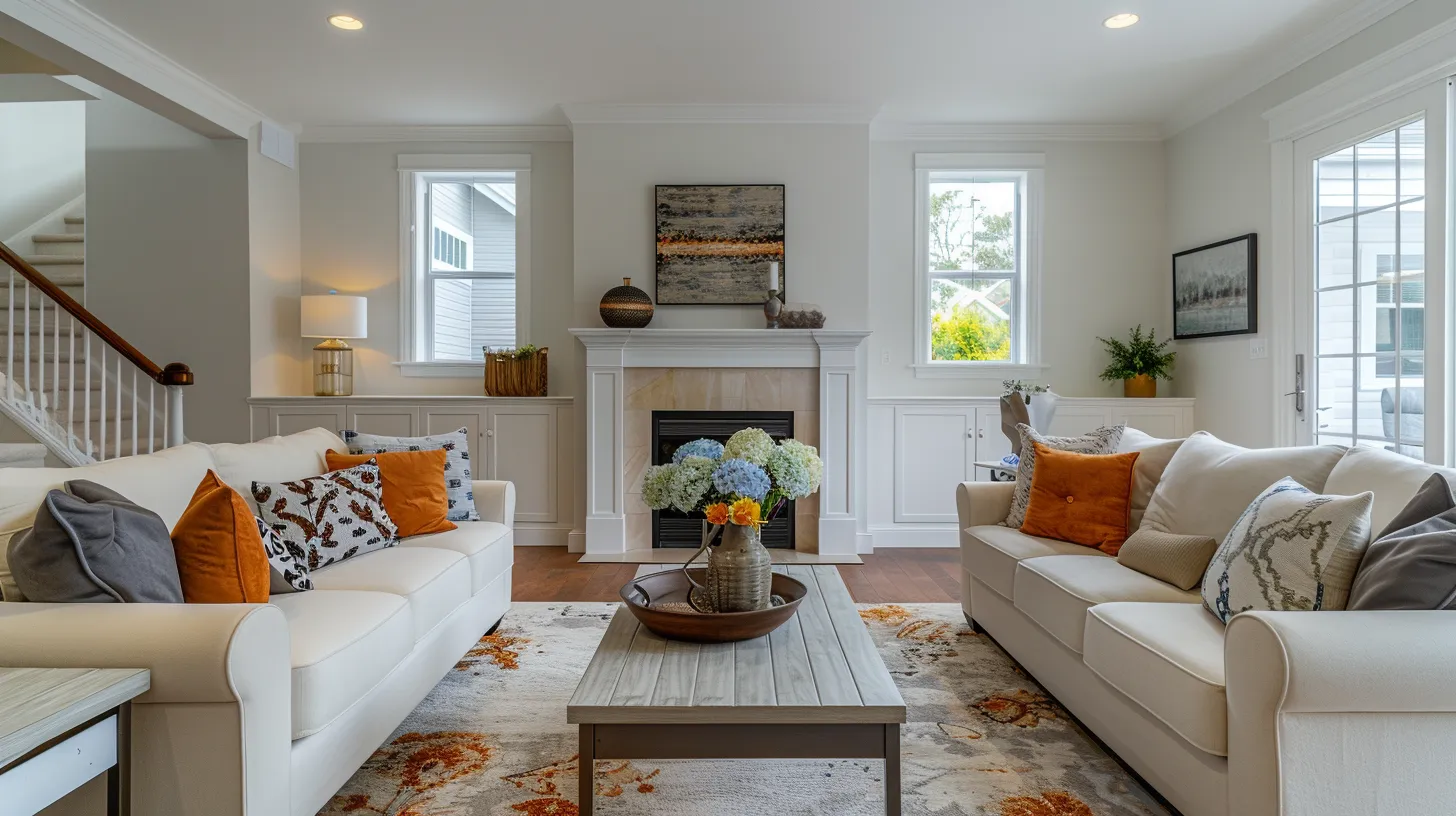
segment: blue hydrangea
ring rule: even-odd
[[[686,457],[700,457],[715,461],[719,460],[723,457],[724,445],[716,440],[702,438],[687,443],[679,447],[673,454],[673,464],[680,464]]]
[[[744,459],[727,459],[722,462],[712,474],[713,482],[720,493],[741,497],[746,497],[762,502],[771,488],[770,478],[763,468]]]
[[[773,481],[774,487],[789,499],[795,500],[805,498],[814,491],[814,487],[811,473],[803,460],[792,451],[778,446],[770,456],[765,468]]]

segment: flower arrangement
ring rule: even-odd
[[[680,446],[674,453],[672,463],[649,467],[643,476],[643,501],[654,510],[675,509],[684,513],[702,512],[709,523],[718,527],[727,524],[758,527],[776,518],[790,500],[802,499],[818,491],[823,479],[823,463],[814,447],[789,439],[777,443],[762,429],[752,428],[736,432],[725,445],[711,439],[698,439]]]

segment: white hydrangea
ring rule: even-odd
[[[787,498],[793,500],[805,498],[812,493],[812,477],[802,458],[784,447],[777,447],[771,455],[765,468],[773,480],[774,488]]]
[[[824,471],[824,465],[814,446],[806,445],[796,440],[786,439],[781,443],[780,447],[784,453],[798,460],[808,472],[810,479],[810,486],[807,495],[818,491],[822,484]]]
[[[761,467],[766,465],[776,447],[771,435],[759,428],[748,428],[734,433],[725,446],[724,459],[742,459]]]
[[[672,505],[672,480],[676,466],[671,465],[649,466],[644,473],[642,487],[643,500],[651,509],[658,510],[666,509]]]
[[[668,479],[668,490],[671,506],[684,513],[694,512],[707,493],[713,486],[713,473],[718,463],[710,458],[695,456],[687,456],[678,464],[673,467]]]

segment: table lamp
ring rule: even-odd
[[[352,349],[344,339],[367,338],[367,299],[359,296],[342,296],[331,290],[329,295],[306,295],[301,297],[301,336],[309,338],[325,338],[313,350],[315,396],[352,396]]]

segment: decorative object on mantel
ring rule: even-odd
[[[360,296],[341,296],[333,289],[326,295],[305,295],[301,297],[301,336],[308,338],[323,338],[323,342],[314,347],[314,396],[352,396],[352,349],[345,340],[367,338],[367,299]]]
[[[1021,451],[1021,436],[1016,426],[1026,424],[1041,433],[1047,433],[1055,415],[1059,396],[1050,390],[1049,386],[1021,380],[1004,380],[1002,384],[1004,392],[1000,399],[1001,427],[1004,435],[1010,440],[1012,456],[1019,458]],[[1016,461],[1006,463],[1014,468]]]
[[[515,349],[498,349],[484,348],[485,365],[484,388],[486,396],[509,397],[547,397],[548,385],[548,348],[538,348],[528,344]]]
[[[1174,339],[1186,339],[1257,333],[1257,233],[1251,233],[1173,255],[1173,281]]]
[[[783,574],[772,574],[771,596],[782,601],[765,609],[730,613],[704,613],[694,608],[689,601],[689,593],[708,579],[704,569],[686,571],[673,569],[637,579],[623,586],[619,593],[625,607],[648,629],[666,639],[705,643],[717,643],[747,640],[769,634],[790,619],[807,593],[807,588],[802,582]]]
[[[779,264],[772,261],[769,265],[768,288],[768,295],[763,307],[766,320],[766,328],[771,329],[779,328],[779,318],[783,310],[783,304],[778,297],[779,273]]]
[[[610,289],[600,300],[599,311],[602,319],[609,328],[643,328],[649,325],[654,315],[654,307],[651,299],[645,291],[631,285],[631,277],[624,277],[622,285]]]
[[[710,439],[697,439],[674,450],[673,463],[649,467],[643,476],[642,495],[647,506],[657,511],[671,507],[685,513],[703,512],[706,523],[701,547],[683,567],[683,575],[694,585],[686,600],[696,610],[715,613],[746,612],[772,607],[770,555],[761,542],[760,527],[775,518],[789,502],[815,494],[823,480],[823,464],[816,449],[788,438],[777,444],[763,429],[749,428],[734,433],[726,445]],[[705,586],[695,582],[687,568],[706,552],[709,556]],[[716,548],[711,545],[721,532],[723,541]]]
[[[1144,336],[1140,324],[1134,329],[1129,331],[1129,341],[1125,343],[1114,338],[1098,338],[1105,346],[1113,360],[1100,375],[1101,379],[1109,381],[1123,380],[1124,386],[1124,396],[1130,398],[1155,398],[1157,379],[1169,379],[1177,353],[1165,351],[1172,338],[1158,342],[1155,338],[1156,330],[1152,329]]]
[[[785,231],[785,189],[783,185],[657,185],[656,190],[656,302],[660,305],[758,305],[764,303],[763,264],[771,262],[784,263]],[[785,292],[785,283],[779,283],[779,295]]]
[[[825,315],[816,304],[796,304],[786,304],[779,320],[779,327],[786,329],[820,329],[824,328],[826,321]]]

